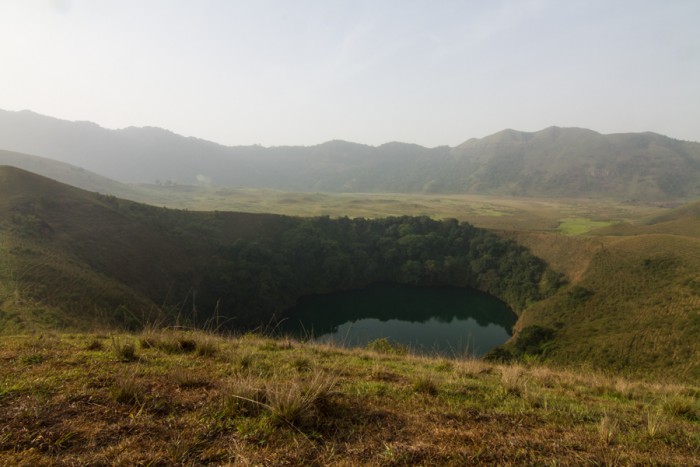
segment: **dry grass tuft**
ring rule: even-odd
[[[119,379],[110,387],[110,395],[117,403],[136,405],[142,404],[145,400],[146,394],[146,387],[134,377],[130,376],[125,378]]]
[[[418,379],[413,383],[412,387],[415,392],[425,394],[432,396],[436,396],[439,392],[439,388],[433,379],[429,376],[425,376]]]
[[[181,368],[172,372],[172,381],[180,388],[186,389],[189,388],[203,388],[212,386],[211,378],[202,372],[188,370]]]
[[[510,365],[508,366],[501,366],[500,370],[501,372],[501,385],[503,390],[506,395],[520,395],[524,389],[525,380],[524,379],[524,369],[518,365]]]
[[[661,410],[653,411],[648,409],[646,416],[646,427],[647,435],[651,438],[656,438],[661,435],[664,430],[665,426],[665,421],[662,414]]]
[[[104,346],[101,340],[94,338],[86,345],[85,349],[89,351],[98,351],[103,350]]]
[[[606,413],[601,419],[598,425],[598,432],[600,440],[606,445],[611,445],[615,440],[618,434],[619,430],[619,423]]]
[[[268,406],[273,423],[279,424],[284,423],[294,426],[300,426],[308,424],[318,416],[321,405],[327,401],[336,384],[336,380],[318,372],[312,378],[305,380],[297,380],[293,382],[269,384],[266,388]]]
[[[117,359],[123,362],[131,362],[137,360],[136,349],[134,342],[130,340],[123,343],[120,338],[113,336],[111,340],[111,347],[113,352]]]
[[[196,330],[176,329],[167,328],[165,329],[157,329],[149,328],[142,333],[140,340],[141,347],[145,349],[152,348],[157,349],[169,354],[179,354],[194,353],[200,356],[214,356],[218,351],[218,339],[215,335]]]
[[[683,418],[691,422],[700,422],[700,402],[698,402],[698,398],[694,398],[677,394],[672,394],[664,398],[663,407],[666,412],[672,416]]]
[[[221,416],[229,418],[244,416],[249,417],[259,415],[267,406],[267,396],[265,390],[260,387],[260,382],[252,378],[244,377],[246,378],[239,378],[229,383],[222,392],[221,401]]]
[[[491,371],[492,365],[482,360],[475,357],[468,357],[457,361],[455,370],[459,376],[474,377]]]

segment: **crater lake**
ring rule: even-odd
[[[505,303],[490,295],[476,290],[446,287],[416,287],[405,285],[382,283],[354,290],[304,297],[294,307],[287,311],[277,328],[277,332],[297,338],[312,339],[318,342],[328,342],[343,346],[362,347],[375,340],[382,339],[405,346],[414,353],[460,356],[466,354],[480,356],[510,339],[517,317]]]

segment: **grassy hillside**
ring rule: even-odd
[[[239,239],[264,236],[267,222],[275,223],[278,216],[229,215],[225,228],[204,234],[214,215],[168,211],[83,191],[15,168],[0,167],[0,246],[3,250],[4,266],[0,271],[5,297],[0,308],[6,331],[13,327],[54,326],[84,329],[101,322],[107,325],[139,325],[146,321],[162,318],[163,308],[183,305],[212,253],[223,238]]]
[[[552,362],[589,362],[595,366],[644,372],[656,371],[675,379],[700,380],[700,294],[700,218],[696,214],[697,205],[689,205],[655,218],[641,225],[628,225],[605,228],[586,238],[561,237],[538,239],[532,234],[522,234],[518,237],[523,244],[532,245],[535,253],[549,262],[555,269],[567,274],[571,283],[553,297],[530,307],[520,320],[519,327],[540,326],[549,330],[550,334],[534,338],[531,351]]]
[[[225,465],[506,465],[694,465],[700,456],[700,390],[697,386],[645,383],[581,369],[562,371],[541,366],[497,365],[469,359],[436,359],[398,354],[382,346],[351,350],[248,335],[226,338],[182,330],[149,330],[137,335],[53,334],[3,338],[0,342],[0,463],[7,465]]]
[[[700,237],[700,206],[700,202],[694,202],[647,218],[633,224],[627,223],[623,223],[604,229],[598,230],[596,233],[600,235],[630,236],[645,234],[660,234],[679,235],[693,237]]]
[[[605,197],[623,200],[660,201],[687,199],[700,195],[700,143],[680,141],[652,133],[602,135],[591,130],[552,127],[533,134],[507,130],[481,139],[472,139],[455,148],[445,146],[430,148],[401,143],[390,143],[375,147],[341,141],[333,141],[309,147],[227,147],[194,138],[187,138],[159,128],[132,128],[108,130],[87,122],[68,122],[28,112],[9,112],[0,110],[0,148],[53,158],[125,182],[177,182],[181,184],[263,188],[302,192],[449,193],[553,197]]]
[[[101,223],[106,220],[99,211],[109,209],[95,201],[95,196],[13,168],[0,167],[0,267],[0,319],[4,333],[35,327],[69,327],[79,329],[88,329],[100,322],[109,323],[126,319],[124,310],[139,314],[155,307],[155,304],[142,295],[101,272],[89,268],[79,256],[92,249],[83,244],[99,238],[109,227]],[[76,223],[59,222],[55,220],[67,213],[74,214],[85,223],[86,228],[96,227],[96,231],[89,236],[73,238],[71,233],[82,233],[86,229]],[[110,250],[117,257],[116,250]],[[97,251],[94,256],[99,260]]]

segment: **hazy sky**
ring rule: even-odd
[[[313,145],[335,138],[375,145],[393,140],[430,146],[453,145],[507,128],[532,132],[549,126],[580,126],[603,132],[654,131],[678,138],[700,141],[700,0],[491,0],[473,1],[425,0],[244,0],[0,0],[0,109],[26,109],[68,120],[91,120],[105,127],[154,126],[226,144]]]

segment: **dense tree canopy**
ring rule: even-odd
[[[473,288],[488,292],[504,300],[516,310],[522,309],[528,301],[539,299],[547,265],[514,242],[504,240],[491,233],[453,219],[438,221],[425,217],[400,217],[375,220],[319,217],[299,220],[279,238],[239,241],[222,245],[200,283],[199,298],[211,310],[215,300],[220,315],[232,318],[240,325],[258,324],[291,306],[302,296],[361,287],[374,282],[390,282],[428,286],[445,285]]]

